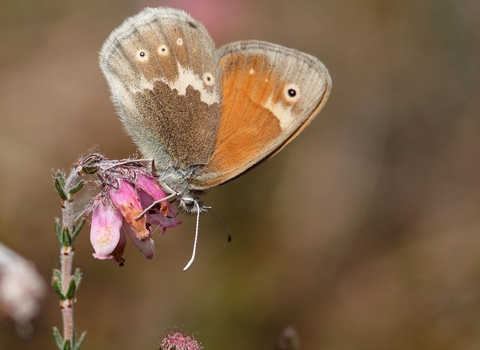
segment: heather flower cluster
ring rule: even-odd
[[[102,161],[98,166],[97,174],[102,191],[93,199],[89,208],[92,213],[90,240],[95,252],[93,256],[98,259],[112,259],[121,266],[124,264],[124,251],[128,235],[132,242],[148,260],[154,257],[154,242],[152,238],[151,225],[157,225],[159,234],[163,234],[167,228],[173,227],[181,223],[176,220],[177,213],[175,207],[167,201],[162,201],[154,205],[154,203],[167,197],[157,180],[140,162],[134,161]]]
[[[203,348],[199,342],[191,335],[182,333],[177,331],[178,332],[171,332],[167,333],[164,339],[160,343],[159,350],[203,350]]]

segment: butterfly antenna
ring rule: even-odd
[[[230,233],[226,227],[223,223],[218,217],[211,209],[211,207],[206,207],[207,211],[214,217],[227,234],[227,238],[228,242],[231,242],[232,238]]]
[[[199,222],[201,211],[200,207],[197,201],[194,202],[197,208],[196,228],[194,244],[192,255],[190,260],[184,268],[183,271],[185,271],[189,269],[193,263],[195,258],[196,252],[197,243],[199,230]]]

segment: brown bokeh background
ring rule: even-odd
[[[156,257],[148,262],[130,243],[126,252],[127,263],[123,268],[92,258],[87,226],[77,239],[75,265],[85,273],[75,306],[76,331],[89,331],[83,349],[154,349],[166,330],[178,327],[194,332],[207,349],[271,349],[284,326],[295,325],[305,349],[480,349],[480,2],[472,0],[316,0],[100,1],[22,0],[0,2],[0,240],[33,262],[48,282],[58,262],[59,249],[53,229],[53,219],[60,214],[59,201],[52,184],[52,169],[65,169],[94,147],[115,159],[134,154],[135,148],[118,121],[97,62],[98,51],[109,33],[125,19],[146,6],[168,5],[185,9],[205,24],[218,46],[238,39],[264,39],[318,56],[329,69],[333,80],[333,92],[324,110],[306,131],[279,155],[239,179],[208,192],[205,198],[234,236],[228,245],[222,227],[208,214],[202,216],[197,260],[189,272],[181,271],[191,254],[195,219],[183,216],[183,224],[156,238]],[[0,323],[0,349],[54,349],[51,326],[62,326],[57,298],[51,289],[30,340],[20,340],[12,324]]]

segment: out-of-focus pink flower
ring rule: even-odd
[[[279,350],[296,350],[300,349],[300,340],[297,332],[293,326],[289,326],[283,330],[279,338],[277,348]]]
[[[27,326],[34,317],[38,314],[47,290],[45,282],[40,275],[33,264],[0,243],[0,315],[7,316],[15,321],[20,329],[27,329],[26,336],[30,335]]]
[[[160,344],[160,350],[202,350],[203,348],[199,342],[191,335],[178,332],[168,332]]]
[[[92,216],[90,240],[95,252],[93,256],[98,259],[110,259],[114,258],[113,252],[117,248],[116,256],[118,257],[119,253],[123,253],[122,242],[125,246],[125,235],[122,237],[121,229],[123,222],[121,211],[108,204],[105,204],[103,200],[98,200],[95,204]],[[118,249],[117,246],[121,246]]]

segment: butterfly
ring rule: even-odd
[[[252,40],[234,42],[217,49],[204,26],[182,10],[162,7],[145,9],[127,20],[111,33],[100,51],[100,66],[109,86],[112,98],[124,127],[145,157],[153,160],[158,173],[159,181],[184,210],[198,214],[206,208],[199,198],[200,192],[236,178],[261,162],[275,155],[297,136],[314,118],[324,106],[330,93],[332,82],[326,67],[316,58],[308,54],[268,42]]]

